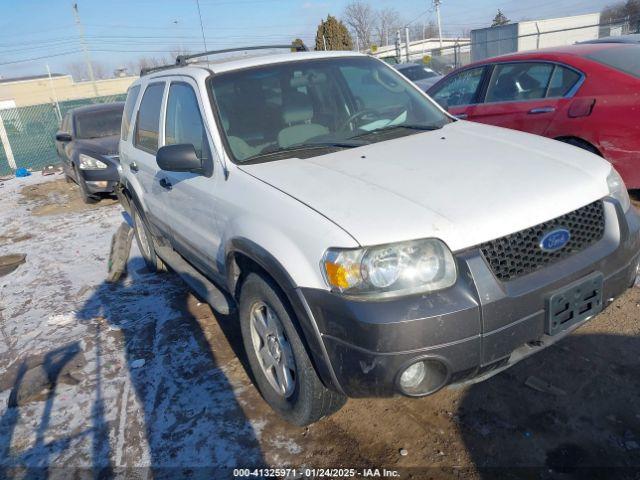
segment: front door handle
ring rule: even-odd
[[[172,188],[172,184],[165,178],[161,178],[159,181],[160,186],[165,189],[167,190],[171,190]]]
[[[462,114],[453,115],[458,119],[463,119],[463,120],[468,118],[468,114],[464,113],[460,113]]]
[[[531,109],[528,113],[531,114],[536,114],[551,113],[555,111],[555,107],[549,106],[545,106],[547,107],[540,107]]]
[[[139,171],[139,169],[136,163],[135,162],[131,162],[129,165],[129,167],[130,171],[134,172],[134,173]]]

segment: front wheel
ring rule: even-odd
[[[167,270],[163,261],[157,256],[152,237],[144,219],[138,208],[133,203],[132,206],[133,219],[136,242],[148,269],[152,272],[163,272]]]
[[[239,307],[240,322],[244,346],[255,381],[260,392],[269,405],[289,422],[301,426],[308,425],[339,410],[345,403],[346,397],[325,387],[319,378],[311,361],[295,324],[295,317],[281,291],[267,275],[252,273],[247,276],[241,288]]]
[[[84,180],[79,171],[78,167],[75,167],[75,174],[76,178],[80,191],[82,200],[86,204],[94,204],[99,201],[99,197],[96,196],[89,193],[86,185]]]

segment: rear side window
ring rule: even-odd
[[[134,142],[135,146],[150,153],[154,154],[158,151],[159,129],[159,125],[161,105],[164,89],[164,83],[156,83],[147,87],[143,95],[139,110],[135,128],[135,137]]]
[[[193,145],[199,158],[203,158],[203,152],[207,154],[207,138],[196,95],[193,89],[188,84],[182,83],[172,83],[169,92],[167,106],[165,130],[165,145],[182,144],[189,144]]]
[[[121,135],[121,139],[125,140],[128,138],[132,121],[133,113],[140,89],[139,84],[129,89],[125,103],[123,116],[122,120]]]
[[[614,47],[603,49],[587,55],[585,57],[623,72],[640,78],[640,45],[631,45],[615,45]]]
[[[445,80],[441,84],[436,90],[430,91],[431,97],[437,102],[444,107],[451,107],[471,104],[475,102],[475,98],[484,72],[484,67],[478,67],[465,70],[454,75]]]
[[[554,64],[542,63],[526,63],[499,64],[495,66],[487,91],[485,102],[497,102],[531,100],[545,98],[546,94],[554,67]]]
[[[574,86],[580,78],[580,74],[573,70],[557,65],[552,75],[550,84],[548,89],[547,96],[548,98],[561,97],[567,94]]]

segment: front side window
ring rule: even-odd
[[[605,47],[601,47],[596,51],[587,55],[585,57],[636,77],[640,78],[640,45],[628,44],[618,44]]]
[[[89,112],[76,114],[75,121],[75,125],[76,137],[80,139],[91,139],[117,135],[120,133],[123,111],[122,107],[117,108],[101,109]]]
[[[193,145],[199,158],[203,158],[203,152],[208,151],[205,147],[207,143],[206,132],[195,93],[192,87],[185,83],[172,83],[170,87],[168,95],[165,129],[165,145],[182,144],[189,144]]]
[[[436,90],[431,92],[432,98],[445,108],[471,104],[475,103],[476,95],[480,85],[484,71],[484,67],[478,67],[465,70],[456,74],[445,80]]]
[[[125,141],[128,137],[133,116],[134,109],[138,96],[141,87],[137,85],[129,89],[125,103],[121,129],[121,139]]]
[[[134,142],[135,146],[150,153],[154,154],[158,151],[159,129],[160,113],[162,100],[164,89],[164,83],[156,83],[148,86],[145,91],[141,101],[135,128],[135,137]]]
[[[287,156],[301,156],[307,149],[310,156],[385,140],[398,135],[405,135],[438,128],[452,121],[430,101],[421,94],[402,76],[377,60],[360,57],[345,57],[270,65],[216,75],[210,82],[221,126],[231,154],[236,161],[264,161],[283,157],[293,149],[296,153]]]
[[[490,80],[486,95],[485,102],[500,102],[511,101],[532,100],[545,98],[546,94],[554,67],[554,64],[544,63],[523,63],[497,64],[495,67]]]

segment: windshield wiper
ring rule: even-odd
[[[374,129],[352,137],[348,137],[351,139],[357,139],[365,137],[371,135],[379,134],[380,133],[401,130],[432,131],[441,129],[443,125],[431,125],[409,124],[400,124],[396,125],[388,126]]]
[[[287,153],[321,149],[344,149],[360,147],[367,144],[367,142],[359,141],[338,141],[334,142],[313,143],[293,145],[288,147],[276,147],[274,146],[272,151],[265,151],[249,157],[243,160],[242,163],[250,163],[263,158],[276,156]]]

